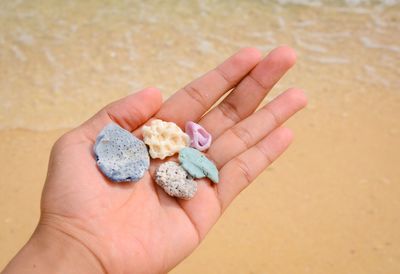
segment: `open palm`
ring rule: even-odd
[[[42,213],[39,226],[49,227],[65,234],[82,244],[96,259],[104,271],[111,273],[156,273],[168,271],[193,251],[235,196],[287,148],[292,138],[291,132],[280,125],[307,103],[303,92],[297,89],[288,90],[255,112],[257,107],[271,88],[295,62],[295,55],[290,48],[282,47],[274,50],[262,61],[258,51],[251,48],[241,50],[216,68],[184,87],[163,103],[159,91],[153,88],[146,89],[108,105],[84,124],[61,137],[54,146],[50,160],[48,176],[42,198]],[[136,135],[140,135],[140,127],[153,118],[174,122],[182,127],[188,120],[198,122],[212,134],[214,142],[206,155],[216,163],[220,173],[220,184],[212,184],[207,180],[198,180],[198,190],[194,198],[188,201],[176,199],[167,195],[152,179],[154,168],[161,162],[152,160],[150,171],[137,183],[112,183],[103,176],[97,167],[92,151],[96,136],[106,124],[113,121]],[[216,106],[212,106],[229,90],[229,95]]]

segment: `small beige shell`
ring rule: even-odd
[[[175,123],[162,121],[162,120],[157,119],[152,121],[150,126],[143,126],[142,130],[143,134],[144,141],[150,148],[150,156],[153,158],[158,158],[163,159],[169,156],[173,155],[183,148],[188,146],[190,142],[189,136],[182,131]]]

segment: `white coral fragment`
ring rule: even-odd
[[[150,149],[149,153],[152,158],[158,158],[163,159],[169,156],[173,155],[183,148],[189,146],[190,140],[189,136],[182,131],[176,124],[171,122],[167,122],[157,119],[156,119],[151,122],[150,126],[143,126],[142,130],[144,142],[148,145]]]

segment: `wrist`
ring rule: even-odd
[[[27,243],[17,254],[5,268],[3,273],[106,273],[97,257],[81,242],[73,237],[61,231],[46,225],[39,225],[30,239]]]

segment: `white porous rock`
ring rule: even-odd
[[[171,156],[178,152],[183,148],[189,146],[190,142],[189,136],[180,129],[176,124],[171,122],[167,122],[157,119],[156,119],[151,122],[150,126],[143,126],[142,130],[144,142],[148,145],[150,149],[149,151],[150,155],[153,159],[158,158],[163,159],[169,156]]]
[[[159,186],[161,186],[168,195],[179,198],[187,200],[193,198],[197,190],[197,184],[189,174],[177,163],[172,161],[169,161],[162,164],[156,169],[155,176],[155,180]]]

